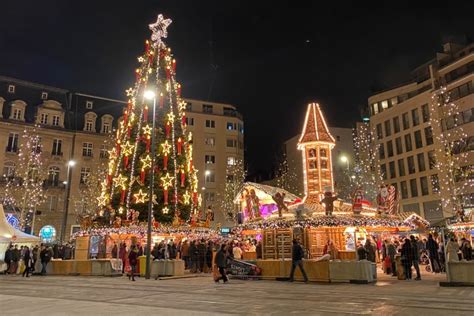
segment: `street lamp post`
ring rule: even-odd
[[[72,167],[74,167],[76,163],[74,160],[69,160],[67,164],[67,178],[65,182],[64,181],[65,186],[65,190],[66,196],[64,203],[64,215],[61,230],[61,234],[60,241],[61,245],[64,242],[65,238],[67,223],[70,194],[72,173]]]
[[[144,95],[147,100],[153,100],[153,112],[152,123],[151,146],[151,156],[150,179],[149,189],[148,206],[148,212],[147,235],[146,260],[145,278],[150,280],[151,272],[151,268],[150,264],[151,258],[151,238],[152,224],[153,202],[154,173],[155,163],[155,158],[154,160],[155,152],[155,129],[156,119],[155,121],[156,113],[156,93],[153,91],[146,91]]]
[[[341,162],[346,163],[347,165],[347,170],[350,170],[350,162],[348,157],[346,156],[341,156],[340,158]]]

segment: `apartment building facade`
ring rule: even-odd
[[[114,145],[113,132],[123,113],[125,101],[89,95],[7,77],[0,77],[0,163],[2,174],[0,188],[5,185],[7,178],[15,176],[15,169],[18,165],[18,154],[24,132],[34,128],[41,139],[43,167],[47,168],[48,176],[44,183],[45,201],[36,211],[33,233],[38,234],[42,227],[50,226],[58,239],[60,233],[66,204],[68,204],[68,214],[65,238],[78,228],[77,215],[81,208],[81,191],[88,175],[97,171],[108,163],[108,150]],[[243,119],[233,106],[187,99],[188,105],[188,112],[187,116],[189,127],[193,133],[194,145],[193,159],[196,167],[200,172],[200,187],[203,191],[203,204],[214,209],[216,223],[223,218],[218,210],[220,193],[225,186],[227,164],[243,158]],[[69,167],[71,176],[69,202],[65,204],[68,194],[66,187],[69,161],[74,161],[74,165]]]
[[[370,127],[374,144],[376,172],[383,183],[395,185],[400,194],[400,210],[406,212],[414,212],[423,216],[432,223],[453,215],[454,209],[447,204],[451,198],[446,180],[452,177],[445,168],[440,168],[439,162],[444,156],[444,146],[440,141],[440,136],[450,138],[453,143],[460,140],[454,139],[455,131],[462,128],[467,138],[462,140],[464,145],[457,152],[453,152],[455,159],[462,153],[467,153],[467,160],[457,160],[459,170],[463,170],[463,176],[454,180],[455,185],[467,188],[459,192],[463,208],[468,212],[474,205],[474,186],[463,186],[464,181],[473,181],[474,152],[474,44],[464,46],[450,43],[446,43],[443,52],[437,54],[434,59],[414,70],[411,82],[373,95],[368,100],[370,115]],[[444,87],[452,100],[457,106],[459,112],[449,116],[443,106],[433,105],[433,95]]]

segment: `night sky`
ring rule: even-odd
[[[470,41],[474,39],[474,6],[467,1],[449,1],[449,8],[432,8],[434,1],[420,8],[411,6],[362,8],[363,1],[354,1],[352,5],[336,2],[333,7],[322,6],[320,1],[181,1],[175,0],[83,1],[0,1],[0,74],[106,97],[125,99],[123,91],[133,83],[137,56],[142,53],[144,40],[149,37],[148,24],[154,22],[159,12],[173,20],[167,41],[172,48],[178,63],[177,73],[185,97],[235,104],[244,116],[245,126],[246,159],[251,173],[269,168],[275,160],[275,153],[283,141],[300,132],[306,106],[310,100],[321,104],[330,126],[352,127],[355,121],[360,119],[360,108],[366,104],[368,96],[373,92],[407,80],[409,71],[432,58],[443,42],[451,38]]]

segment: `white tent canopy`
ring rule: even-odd
[[[4,205],[0,204],[0,243],[8,242],[21,243],[40,243],[40,238],[23,232],[17,229],[10,225],[6,219],[3,206]]]

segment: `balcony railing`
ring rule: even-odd
[[[63,189],[65,188],[65,184],[61,181],[57,180],[59,179],[53,179],[55,180],[48,179],[43,182],[43,188],[47,189],[50,188],[54,188]]]

